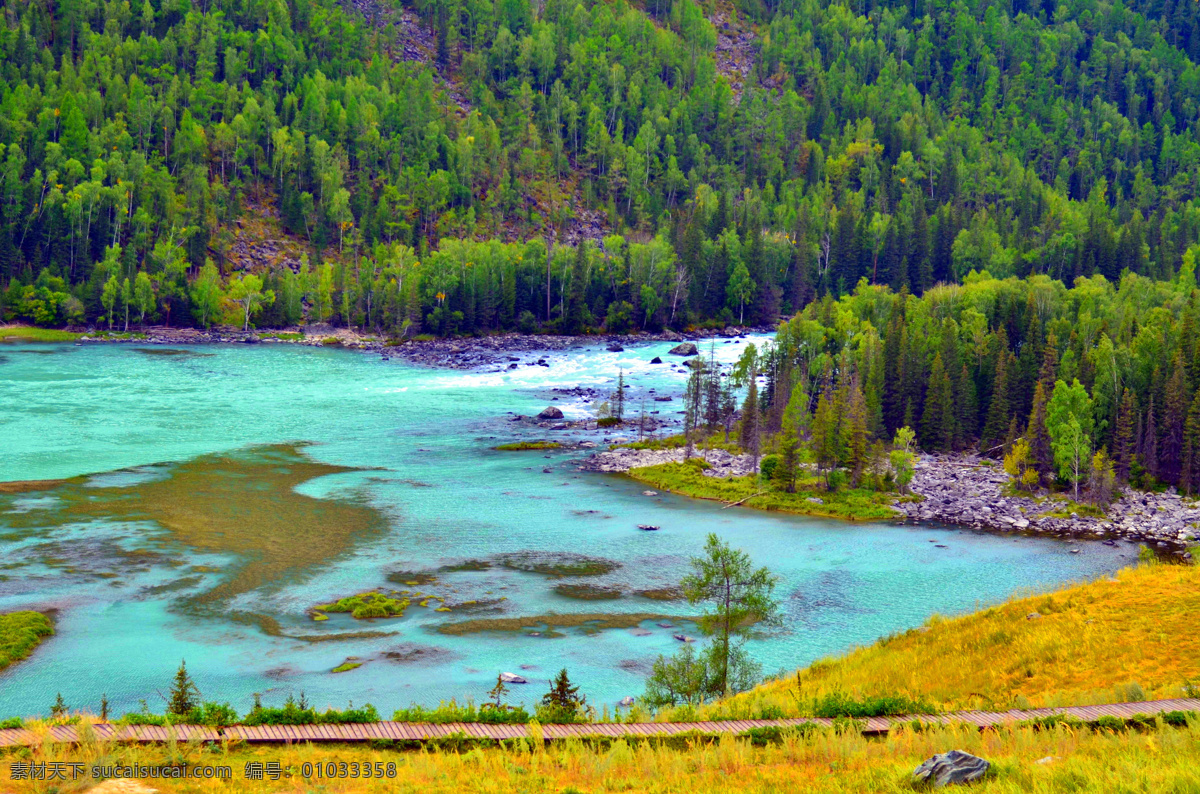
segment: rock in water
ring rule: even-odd
[[[524,684],[528,683],[524,677],[510,672],[503,672],[499,674],[501,682],[509,684]]]
[[[553,406],[549,406],[543,410],[538,414],[538,419],[559,419],[563,418],[563,414],[559,408]]]
[[[633,697],[629,696],[626,696],[619,701],[618,706],[623,707],[629,707],[633,706],[635,701]]]
[[[936,755],[924,762],[914,770],[914,781],[919,782],[933,781],[936,787],[974,782],[986,774],[990,766],[989,761],[958,750],[953,750],[947,753]]]
[[[606,349],[610,352],[622,352],[625,350],[621,344],[615,342],[608,345]]]
[[[697,346],[693,343],[689,342],[683,342],[673,348],[669,351],[669,354],[687,357],[690,356],[694,356],[698,354]]]
[[[653,364],[661,364],[663,363],[661,358],[656,356],[648,363]]]

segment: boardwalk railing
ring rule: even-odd
[[[156,726],[97,723],[90,726],[96,740],[141,743],[164,743],[172,740],[209,742],[240,741],[252,744],[331,743],[353,743],[377,741],[426,741],[458,736],[488,740],[522,739],[530,736],[526,725],[499,725],[475,723],[428,724],[385,721],[370,724],[249,726],[239,725],[220,728],[192,725]],[[886,734],[892,726],[917,720],[931,724],[966,723],[980,728],[1059,715],[1092,722],[1106,716],[1125,719],[1137,715],[1153,715],[1171,712],[1200,712],[1200,699],[1174,699],[1081,707],[1047,708],[997,712],[965,711],[933,716],[874,717],[859,721],[864,735]],[[787,728],[808,724],[829,727],[834,720],[819,718],[763,720],[735,720],[681,723],[626,723],[552,724],[540,726],[544,740],[597,737],[665,737],[683,733],[736,734],[759,728],[774,727]],[[79,731],[75,725],[49,726],[47,735],[23,728],[0,730],[0,747],[35,746],[44,742],[79,743]]]

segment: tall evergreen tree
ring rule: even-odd
[[[946,451],[951,449],[955,433],[954,418],[955,414],[951,382],[946,373],[941,353],[935,356],[932,366],[922,420],[922,444],[928,451]]]
[[[1180,489],[1190,495],[1200,491],[1200,390],[1199,388],[1190,405],[1184,433],[1184,442],[1181,465]]]
[[[1011,355],[1007,349],[1007,338],[1001,328],[994,341],[997,347],[996,365],[991,392],[992,396],[981,438],[981,451],[985,454],[996,454],[996,447],[1004,442],[1006,434],[1012,415],[1009,406],[1009,366]]]
[[[1136,410],[1135,396],[1131,388],[1125,388],[1121,400],[1114,439],[1114,455],[1115,471],[1119,479],[1123,482],[1128,480],[1135,449],[1134,426]]]

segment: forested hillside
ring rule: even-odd
[[[1200,172],[1200,12],[1195,2],[886,2],[649,0],[643,5],[593,0],[419,0],[406,8],[391,0],[197,0],[35,0],[0,3],[0,290],[4,318],[46,325],[329,321],[397,334],[681,327],[705,322],[770,323],[824,294],[844,295],[863,278],[916,294],[984,268],[995,276],[1044,274],[1067,282],[1097,274],[1114,282],[1124,270],[1154,278],[1173,278],[1200,231],[1195,199]],[[255,247],[282,253],[269,257],[241,256]]]

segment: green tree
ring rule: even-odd
[[[182,661],[175,675],[168,699],[168,713],[178,716],[186,716],[199,706],[200,692],[186,669],[186,662]]]
[[[913,450],[913,443],[916,435],[911,428],[904,426],[897,430],[893,443],[893,448],[889,455],[889,460],[897,486],[901,494],[908,494],[908,487],[915,474],[915,468],[916,456]]]
[[[579,687],[570,683],[566,668],[563,668],[550,683],[550,689],[542,698],[538,716],[543,722],[562,723],[571,723],[586,718],[586,698],[579,693]]]
[[[951,448],[954,435],[954,403],[951,383],[946,371],[941,354],[939,352],[934,359],[931,370],[922,420],[923,445],[927,450],[945,451]]]
[[[133,302],[133,292],[131,283],[129,279],[125,278],[121,284],[120,301],[124,314],[124,324],[123,328],[124,332],[128,332],[129,322],[130,307]]]
[[[209,328],[216,317],[221,305],[224,295],[221,285],[221,277],[214,263],[210,259],[206,261],[192,287],[191,296],[193,314],[202,327]]]
[[[784,490],[789,493],[795,493],[800,459],[800,448],[799,441],[793,432],[786,432],[782,437],[779,443],[780,452],[778,464],[773,473],[773,480],[783,486]]]
[[[1060,477],[1072,481],[1075,500],[1079,499],[1079,483],[1086,476],[1092,453],[1093,405],[1085,387],[1076,378],[1069,386],[1063,380],[1056,381],[1053,394],[1047,406],[1047,424]]]
[[[742,449],[751,456],[751,469],[757,470],[760,451],[760,423],[758,390],[756,370],[753,363],[747,379],[748,386],[747,394],[742,406],[742,413],[739,431],[739,444]]]
[[[262,307],[270,305],[274,302],[274,292],[270,290],[264,290],[262,280],[259,276],[248,274],[236,276],[230,279],[227,298],[242,308],[243,320],[243,330],[248,331],[249,323],[252,315],[260,311]]]
[[[762,629],[780,625],[779,607],[773,596],[776,579],[766,568],[755,568],[749,556],[743,551],[733,549],[715,534],[708,534],[703,556],[692,558],[692,572],[682,580],[681,587],[690,605],[705,605],[709,608],[699,619],[699,630],[713,638],[708,655],[714,689],[729,694],[746,689],[754,684],[758,674],[758,667],[744,652],[744,642]]]
[[[114,323],[114,318],[116,306],[120,295],[120,285],[115,273],[105,282],[101,296],[101,303],[104,308],[108,321],[109,330],[111,331]]]
[[[155,307],[156,298],[153,286],[149,277],[144,271],[139,271],[135,279],[134,288],[134,301],[139,313],[139,324],[144,327],[146,315]]]

